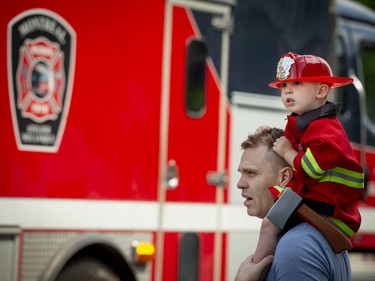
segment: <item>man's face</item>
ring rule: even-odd
[[[236,186],[242,191],[241,194],[245,199],[244,204],[247,208],[247,212],[249,216],[255,216],[260,218],[264,218],[273,204],[275,200],[268,188],[269,186],[278,185],[278,174],[272,169],[271,162],[265,158],[267,148],[264,144],[257,147],[245,149],[241,158],[238,169],[241,175],[239,180]]]

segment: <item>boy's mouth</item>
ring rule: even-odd
[[[287,102],[293,102],[295,101],[291,98],[287,98],[286,101]]]

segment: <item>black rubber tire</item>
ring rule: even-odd
[[[121,279],[112,268],[102,261],[93,257],[81,257],[74,260],[67,264],[62,270],[56,279],[56,281],[121,281]]]

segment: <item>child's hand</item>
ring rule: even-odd
[[[256,134],[260,134],[271,131],[272,129],[272,128],[266,125],[261,125],[261,126],[257,128],[255,132]]]
[[[273,150],[281,157],[285,159],[285,155],[288,151],[293,150],[294,150],[292,145],[290,141],[284,136],[283,136],[279,138],[273,143]]]
[[[264,280],[264,279],[273,260],[273,255],[271,255],[267,256],[258,263],[256,265],[253,261],[253,259],[254,255],[250,255],[242,262],[235,278],[235,281],[257,281]]]

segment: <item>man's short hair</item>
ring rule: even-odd
[[[268,152],[265,156],[272,164],[274,170],[277,171],[284,167],[289,166],[287,162],[274,151],[273,150],[273,143],[279,138],[284,135],[284,130],[277,128],[273,128],[269,131],[264,131],[258,134],[256,133],[248,135],[247,139],[241,143],[241,149],[254,148],[259,146],[264,145],[268,147]]]

